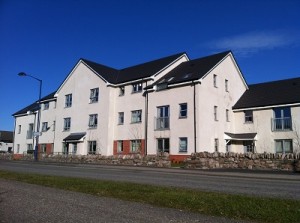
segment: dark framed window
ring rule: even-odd
[[[183,103],[179,105],[180,109],[179,114],[179,118],[187,118],[187,112],[188,106],[187,108],[187,103]]]

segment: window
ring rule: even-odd
[[[229,122],[230,121],[229,116],[229,111],[230,110],[226,109],[226,121]]]
[[[53,125],[53,131],[55,131],[56,123],[56,121],[53,121],[52,127]]]
[[[253,111],[251,110],[246,110],[245,112],[244,110],[245,119],[245,123],[253,123]]]
[[[134,153],[135,152],[139,152],[141,149],[141,140],[131,140],[130,151]]]
[[[42,125],[42,132],[46,132],[48,129],[48,122],[43,122]]]
[[[49,102],[45,102],[44,105],[44,110],[48,110],[49,108]]]
[[[225,91],[228,92],[229,92],[228,87],[228,81],[229,80],[225,79]]]
[[[27,144],[27,153],[32,153],[33,151],[33,144]]]
[[[217,138],[214,139],[214,144],[215,152],[218,152],[219,150],[219,139]]]
[[[118,115],[118,123],[119,125],[123,125],[124,123],[124,112],[119,112]]]
[[[187,103],[183,103],[179,105],[180,107],[179,119],[180,118],[187,118]]]
[[[142,110],[134,110],[136,111],[132,111],[131,114],[131,123],[138,123],[142,121]]]
[[[217,75],[215,73],[213,76],[213,83],[214,87],[217,87]]]
[[[132,93],[135,93],[143,91],[142,90],[142,83],[137,83],[132,85],[133,89],[132,87]]]
[[[88,141],[88,154],[96,154],[96,141]]]
[[[88,123],[89,128],[96,128],[97,127],[98,119],[98,115],[96,114],[93,114],[89,115],[89,125]]]
[[[21,132],[21,125],[18,125],[18,134],[22,133]]]
[[[125,93],[125,86],[123,86],[119,88],[119,96],[123,96]]]
[[[157,141],[157,151],[160,152],[164,152],[169,153],[169,138],[158,138]]]
[[[117,141],[117,152],[119,153],[123,152],[123,141],[121,140],[119,141]]]
[[[46,153],[46,149],[47,145],[45,144],[41,144],[41,153]]]
[[[169,119],[170,114],[169,113],[169,106],[159,106],[161,107],[157,107],[157,112],[156,125],[156,129],[158,130],[169,129],[170,124]]]
[[[62,130],[66,131],[69,131],[71,126],[71,118],[64,118],[64,129]]]
[[[17,144],[17,155],[20,151],[20,144]]]
[[[281,140],[275,140],[275,152],[278,153],[293,153],[293,140],[291,139],[283,139]]]
[[[252,141],[243,141],[244,151],[246,153],[254,153],[254,142]]]
[[[187,137],[182,137],[180,138],[179,139],[179,152],[187,152],[187,145],[188,141]]]
[[[73,149],[72,154],[74,154],[74,156],[77,152],[77,143],[74,143],[73,145]]]
[[[292,123],[291,112],[290,107],[284,107],[280,108],[275,108],[274,111],[274,117],[272,120],[272,130],[275,131],[288,131],[292,130]]]
[[[33,137],[34,127],[33,123],[31,123],[28,125],[28,129],[26,138],[28,139],[32,139]]]
[[[217,121],[218,121],[218,112],[217,114],[218,107],[216,106],[214,106],[214,120]]]
[[[54,102],[54,108],[56,108],[56,106],[57,102],[55,100]]]
[[[71,107],[72,105],[72,94],[67,94],[69,95],[65,95],[65,107]]]
[[[99,88],[93,88],[95,89],[91,89],[90,92],[90,103],[93,103],[98,102]]]

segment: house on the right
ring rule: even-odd
[[[237,103],[233,106],[233,110],[235,119],[235,132],[225,132],[224,135],[228,151],[236,152],[273,153],[283,153],[300,152],[300,78],[294,78],[292,79],[288,79],[264,83],[249,85],[249,89],[245,91]]]

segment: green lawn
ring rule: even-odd
[[[235,195],[229,194],[177,188],[156,186],[140,184],[120,182],[106,181],[89,179],[73,178],[32,174],[17,173],[0,170],[0,178],[18,181],[50,187],[79,192],[91,194],[97,196],[113,197],[124,200],[146,203],[157,206],[173,208],[214,216],[219,216],[241,220],[240,219],[261,222],[289,222],[300,222],[300,201],[271,198],[265,198],[242,195]]]

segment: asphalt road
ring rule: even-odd
[[[73,177],[90,178],[106,180],[123,181],[147,184],[180,187],[210,191],[214,191],[238,194],[244,194],[269,197],[276,197],[300,200],[300,174],[285,173],[281,172],[243,171],[204,171],[198,170],[168,169],[139,167],[92,165],[82,165],[78,164],[70,165],[62,165],[28,162],[12,162],[0,160],[0,169],[21,172]]]

